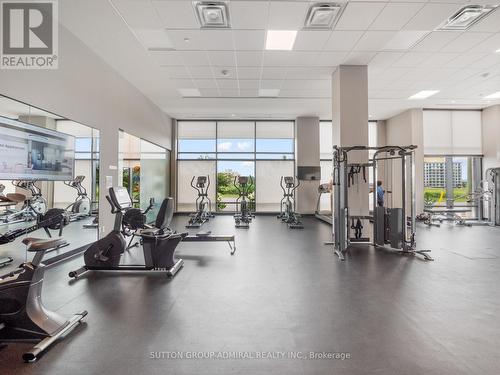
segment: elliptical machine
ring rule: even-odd
[[[89,271],[143,271],[164,272],[167,276],[172,277],[179,271],[183,264],[183,259],[175,259],[175,250],[180,241],[187,236],[187,233],[177,233],[169,229],[168,225],[173,217],[174,207],[173,198],[164,199],[157,215],[154,227],[141,230],[139,234],[142,239],[145,265],[120,265],[121,257],[127,246],[122,230],[123,217],[126,211],[133,206],[132,200],[126,188],[122,187],[111,187],[106,198],[111,206],[111,212],[116,215],[113,231],[88,247],[84,254],[85,265],[79,269],[69,273],[69,277],[76,279]]]
[[[299,219],[301,215],[295,212],[295,203],[294,194],[295,190],[300,186],[300,182],[297,178],[295,183],[295,178],[291,176],[281,176],[280,185],[283,191],[283,196],[280,202],[280,214],[276,217],[289,225],[287,226],[292,229],[302,229],[304,228],[302,223]]]
[[[73,203],[66,207],[66,211],[68,211],[69,215],[70,221],[75,221],[90,216],[90,211],[91,201],[87,194],[86,188],[81,184],[86,177],[82,175],[80,175],[69,181],[63,181],[64,184],[70,187],[75,189],[77,192],[77,197]]]
[[[205,176],[193,176],[191,182],[191,186],[196,190],[198,195],[196,201],[196,212],[191,214],[190,213],[190,218],[186,228],[198,228],[206,222],[211,218],[215,216],[211,211],[211,201],[208,196],[208,189],[210,185],[210,180],[209,175]],[[194,181],[196,178],[196,185],[194,185]]]
[[[0,343],[32,341],[38,342],[32,349],[24,353],[22,357],[25,362],[33,362],[54,343],[63,337],[77,326],[87,314],[87,310],[77,314],[67,320],[57,313],[47,309],[43,304],[41,297],[45,266],[42,262],[44,255],[49,251],[65,245],[66,241],[62,238],[52,239],[25,238],[22,242],[27,246],[27,251],[35,253],[32,261],[22,264],[19,269],[0,277]]]
[[[249,224],[254,216],[251,211],[250,206],[249,208],[250,201],[248,200],[251,189],[253,185],[253,180],[251,176],[235,176],[233,183],[238,192],[238,197],[236,201],[240,208],[239,212],[234,215],[235,223],[235,228],[249,228]]]
[[[47,203],[41,192],[41,189],[35,185],[36,180],[16,180],[12,181],[13,185],[22,189],[30,191],[32,197],[28,198],[26,196],[22,208],[18,211],[14,212],[2,219],[4,223],[9,223],[27,221],[35,220],[40,214],[44,214],[47,210]]]

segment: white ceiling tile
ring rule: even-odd
[[[213,72],[210,66],[189,66],[188,69],[192,77],[196,79],[202,79],[213,78]]]
[[[436,31],[430,33],[415,46],[411,49],[414,51],[425,52],[436,52],[441,50],[446,45],[459,36],[460,34],[456,32],[440,31]]]
[[[201,37],[201,33],[199,29],[191,30],[185,29],[187,30],[166,30],[167,34],[172,42],[173,45],[176,50],[204,50],[204,44]],[[187,37],[188,41],[185,40]]]
[[[473,47],[477,45],[493,34],[488,33],[466,32],[459,36],[454,40],[445,46],[440,52],[456,52],[460,53],[465,52],[469,50]]]
[[[431,53],[423,53],[409,52],[407,53],[406,53],[391,66],[396,67],[415,67],[419,66],[420,63],[427,59],[431,56]]]
[[[456,12],[461,6],[457,4],[446,4],[428,3],[417,13],[415,17],[410,20],[402,29],[409,30],[433,30],[437,27]]]
[[[298,30],[302,28],[308,5],[306,2],[276,1],[270,1],[269,14],[268,30]],[[264,17],[266,16],[261,14],[260,17]]]
[[[210,62],[210,64],[216,66],[236,66],[235,52],[231,51],[210,51],[209,50],[208,55]]]
[[[239,80],[240,79],[260,79],[261,69],[260,67],[239,67],[238,65],[237,71]]]
[[[218,80],[223,79],[231,79],[229,80],[237,79],[237,70],[236,66],[212,66],[212,68],[214,75]]]
[[[199,90],[202,96],[205,97],[219,97],[219,90],[217,89],[207,89],[199,88]]]
[[[421,64],[422,67],[427,67],[438,68],[444,66],[457,57],[458,57],[458,54],[454,53],[433,53],[433,54],[423,61]]]
[[[266,29],[267,27],[268,1],[231,1],[229,5],[230,9],[231,25],[233,29]]]
[[[361,31],[333,31],[325,45],[324,48],[325,51],[350,51],[365,32]]]
[[[367,30],[369,27],[384,7],[386,3],[375,3],[349,2],[335,28],[337,30]]]
[[[180,55],[184,65],[189,66],[205,66],[210,65],[207,54],[205,51],[177,51]]]
[[[317,51],[322,51],[323,47],[329,38],[332,31],[310,30],[305,30],[303,31],[298,31],[293,50],[300,51],[308,50]]]
[[[373,52],[351,52],[344,60],[342,63],[348,65],[367,65],[370,61],[375,55],[377,53]]]
[[[393,63],[398,59],[402,57],[404,53],[402,52],[379,52],[370,62],[370,68],[376,67],[379,68],[385,68],[389,66]]]
[[[318,54],[317,52],[311,52],[289,51],[265,51],[263,65],[266,66],[308,66],[312,64],[316,61]]]
[[[237,63],[238,66],[256,67],[260,67],[262,63],[262,52],[251,51],[236,51],[236,55]]]
[[[192,80],[190,79],[172,79],[169,81],[172,85],[172,86],[179,89],[179,88],[184,89],[191,89],[196,88]]]
[[[156,9],[162,21],[163,27],[168,28],[177,28],[194,29],[199,27],[192,5],[190,1],[161,1],[153,0],[152,3]],[[147,4],[147,2],[141,2],[141,4]]]
[[[279,80],[284,79],[287,73],[287,69],[286,69],[282,67],[263,67],[262,72],[262,79],[264,80],[268,79],[273,80]]]
[[[234,46],[236,50],[254,50],[258,51],[263,49],[265,45],[266,32],[263,30],[233,30]]]
[[[255,90],[259,88],[259,80],[244,80],[240,79],[239,81],[239,85],[240,89],[255,89]]]
[[[144,2],[133,0],[114,0],[113,3],[126,21],[129,26],[133,28],[147,28],[151,29],[156,28],[161,28],[162,24],[154,7],[150,2]]]
[[[447,67],[456,68],[465,68],[470,66],[484,57],[486,55],[479,53],[466,53],[468,54],[463,54],[452,60],[447,64]]]
[[[181,57],[177,51],[149,51],[148,53],[159,65],[164,66],[177,66],[184,65],[183,61]]]
[[[194,81],[197,88],[202,89],[216,89],[217,87],[217,85],[214,79],[195,79]]]
[[[475,46],[474,48],[470,49],[470,52],[477,53],[477,52],[481,53],[493,53],[500,48],[500,33],[498,33],[486,39],[482,42]]]
[[[289,67],[286,72],[286,79],[331,79],[334,68],[330,67]]]
[[[205,29],[201,31],[201,39],[204,46],[206,50],[233,50],[234,48],[233,38],[232,34],[232,30],[213,30]]]
[[[500,32],[500,9],[498,8],[495,10],[476,24],[471,27],[470,31],[479,32]],[[493,1],[488,1],[488,3],[496,3]]]
[[[399,30],[423,7],[423,3],[419,3],[388,3],[375,20],[370,26],[370,30]]]
[[[410,49],[412,47],[428,34],[428,31],[403,30],[396,32],[393,38],[392,37],[384,47],[385,50],[401,51]]]
[[[331,89],[331,80],[325,79],[323,80],[285,80],[282,86],[282,90],[296,89],[297,90],[303,89],[304,90],[327,90]]]
[[[348,52],[322,52],[317,58],[314,62],[314,64],[312,65],[319,66],[325,66],[329,67],[336,66],[342,63],[342,62],[348,54]]]
[[[359,40],[354,47],[353,51],[378,51],[384,49],[384,46],[392,39],[396,32],[392,31],[367,31]]]
[[[494,67],[498,67],[500,64],[500,54],[496,53],[494,54],[489,54],[484,57],[480,60],[475,63],[473,67],[480,69]],[[496,79],[495,79],[493,83],[500,89],[500,80]]]
[[[258,95],[258,89],[240,89],[240,97],[257,97]]]
[[[182,66],[166,66],[162,68],[167,74],[170,78],[176,78],[187,79],[191,78],[190,74],[186,67]]]
[[[226,97],[228,98],[235,97],[239,97],[239,90],[237,89],[221,89],[219,90],[221,98],[222,97]]]
[[[143,46],[147,49],[173,49],[174,46],[166,33],[164,29],[157,29],[153,30],[149,29],[135,29],[134,31],[137,37]]]
[[[284,80],[264,80],[264,79],[260,81],[260,88],[267,89],[280,89],[282,85],[283,81]]]
[[[220,90],[221,89],[238,89],[238,80],[224,79],[217,79],[217,84]]]

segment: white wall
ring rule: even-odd
[[[113,176],[113,185],[117,182],[117,170],[112,167],[118,165],[118,130],[122,129],[134,135],[151,141],[167,149],[171,149],[171,119],[132,85],[122,77],[65,28],[61,25],[59,29],[59,49],[60,53],[59,70],[0,70],[0,93],[100,130],[101,142],[101,182],[100,191],[105,191],[105,176]],[[106,224],[104,231],[109,230],[114,218],[109,211],[105,200],[101,198],[100,213],[101,222]]]

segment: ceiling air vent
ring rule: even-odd
[[[438,30],[465,30],[469,28],[476,23],[482,19],[494,10],[498,6],[486,5],[468,5],[462,8],[438,27]]]
[[[331,29],[334,27],[340,16],[343,8],[343,5],[336,3],[315,3],[310,6],[308,11],[306,17],[304,25],[304,29]]]
[[[225,1],[194,1],[193,5],[195,9],[198,20],[202,29],[211,29],[230,28],[230,23],[228,7]]]

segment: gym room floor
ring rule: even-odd
[[[42,374],[58,375],[103,374],[382,374],[498,374],[500,363],[498,344],[500,340],[500,269],[499,254],[500,230],[489,227],[458,227],[444,223],[441,228],[419,227],[418,242],[420,248],[432,249],[434,262],[363,248],[352,249],[346,262],[340,262],[323,242],[329,239],[329,226],[313,218],[304,218],[305,230],[290,230],[271,216],[258,216],[247,230],[234,230],[232,216],[218,216],[202,229],[222,234],[237,233],[237,253],[231,257],[226,243],[180,243],[177,254],[185,260],[184,268],[170,281],[161,275],[94,273],[70,284],[67,273],[81,265],[83,259],[77,258],[47,270],[43,296],[46,306],[67,315],[85,310],[89,312],[86,322],[34,364],[24,364],[20,357],[25,345],[12,345],[0,352],[0,366],[3,375]],[[150,352],[214,352],[222,351],[345,352],[352,357],[346,360],[318,359],[252,359],[246,360],[184,359],[150,359]],[[174,228],[182,229],[187,217],[175,217]]]

